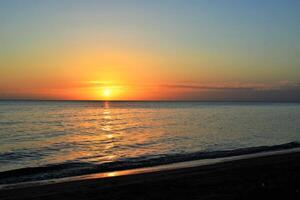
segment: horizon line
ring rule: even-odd
[[[251,102],[271,103],[300,103],[300,100],[249,100],[245,99],[245,100],[232,99],[218,100],[214,99],[210,100],[172,100],[173,99],[165,100],[87,100],[81,99],[83,100],[77,99],[1,99],[0,97],[0,101],[55,101],[60,102],[64,101],[83,102],[246,102],[244,103]]]

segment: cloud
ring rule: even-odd
[[[220,91],[265,91],[288,90],[300,90],[300,83],[298,82],[286,81],[282,81],[270,83],[231,83],[227,82],[213,83],[178,83],[172,84],[168,83],[164,84],[146,83],[128,83],[124,84],[105,81],[84,81],[80,82],[66,82],[68,83],[57,82],[50,84],[45,85],[41,84],[35,88],[52,89],[69,89],[84,88],[107,87],[107,86],[112,87],[117,87],[140,88],[162,88],[172,90],[195,91],[213,90]]]
[[[163,84],[159,86],[161,87],[173,89],[177,89],[196,90],[234,90],[255,91],[261,91],[292,90],[300,90],[300,83],[297,83],[289,81],[279,81],[281,82],[271,83],[221,83],[201,84]]]
[[[209,85],[191,85],[173,84],[163,84],[165,85],[160,85],[160,87],[175,89],[184,89],[201,90],[252,90],[256,89],[248,86],[237,86],[231,85],[233,86],[219,85],[213,85],[215,84]]]
[[[126,88],[126,91],[133,91],[137,93],[142,92],[149,92],[149,100],[156,98],[162,100],[194,100],[217,101],[290,101],[300,101],[300,83],[291,81],[281,81],[270,83],[231,83],[227,82],[211,83],[205,83],[185,82],[172,84],[168,83],[164,84],[146,83],[130,83],[124,84],[109,82],[93,81],[71,82],[63,82],[57,81],[52,84],[41,84],[34,88],[18,88],[7,91],[0,91],[0,99],[8,99],[12,98],[21,99],[27,98],[42,99],[72,99],[78,90],[82,93],[87,92],[91,89],[106,87]]]

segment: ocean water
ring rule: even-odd
[[[227,102],[121,102],[55,101],[0,101],[0,184],[24,181],[48,179],[96,172],[156,165],[188,160],[219,157],[231,155],[236,155],[287,148],[300,147],[300,103],[249,103]]]

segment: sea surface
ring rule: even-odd
[[[229,102],[118,102],[84,101],[0,101],[0,184],[57,178],[106,171],[144,167],[198,159],[213,158],[300,147],[300,103],[269,103]]]

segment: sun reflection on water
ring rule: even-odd
[[[51,162],[61,162],[65,160],[79,160],[83,162],[100,164],[108,162],[111,162],[128,157],[134,158],[147,153],[149,154],[160,149],[167,148],[167,145],[157,145],[155,141],[157,140],[162,133],[160,129],[157,129],[154,133],[150,129],[146,129],[143,127],[153,127],[157,125],[161,122],[156,120],[151,120],[153,114],[147,110],[141,109],[130,110],[122,108],[112,108],[109,101],[106,101],[96,107],[84,107],[71,110],[66,110],[65,117],[63,118],[64,124],[63,131],[71,133],[69,134],[60,134],[55,137],[56,140],[52,140],[48,141],[47,145],[63,144],[67,141],[69,145],[69,148],[65,148],[61,154],[57,154],[55,158],[51,158]]]
[[[109,101],[104,101],[103,104],[103,108],[109,108],[110,106],[109,105]]]
[[[116,176],[119,174],[116,172],[110,172],[106,174],[107,177],[111,177]]]

